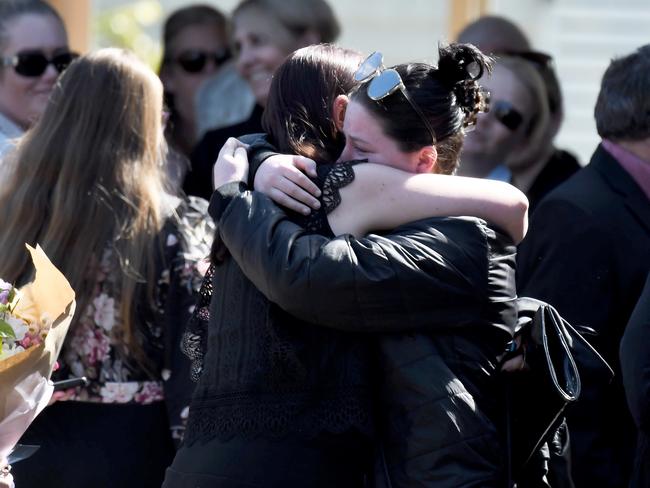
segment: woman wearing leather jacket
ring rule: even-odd
[[[422,220],[387,235],[356,239],[349,235],[333,240],[331,219],[341,198],[363,178],[352,180],[364,165],[321,165],[317,180],[324,189],[323,208],[308,219],[289,217],[262,195],[245,191],[245,169],[231,162],[242,157],[242,150],[232,143],[225,145],[215,171],[215,184],[231,182],[214,193],[210,212],[219,222],[221,238],[234,259],[220,255],[222,264],[215,267],[208,336],[189,333],[189,341],[203,342],[202,373],[190,412],[187,446],[179,452],[163,486],[180,486],[189,480],[235,480],[257,486],[365,486],[374,456],[382,451],[373,440],[377,424],[382,427],[383,467],[394,484],[399,484],[403,475],[414,480],[432,465],[439,486],[495,486],[501,480],[503,468],[491,419],[490,395],[496,358],[511,335],[513,284],[507,280],[514,268],[514,247],[508,238],[476,218]],[[423,359],[425,367],[409,381],[432,386],[420,398],[437,407],[421,409],[426,418],[419,418],[416,395],[402,396],[410,384],[384,375],[394,366],[398,372],[405,357],[411,362]],[[392,408],[406,411],[404,418],[436,434],[432,453],[427,452],[431,442],[416,438],[428,432],[376,421],[374,406],[379,404],[391,420],[399,420]],[[458,133],[462,131],[464,116],[460,104],[446,103]],[[426,328],[437,332],[422,339],[402,332]],[[448,98],[456,83],[435,81]],[[431,131],[424,162],[433,167]],[[365,332],[395,332],[393,349],[387,335],[369,336]],[[424,448],[422,464],[414,463],[411,451]],[[447,63],[458,64],[461,58],[446,51]],[[464,54],[482,60],[473,50],[462,50]],[[258,289],[238,275],[243,270]],[[442,126],[434,125],[441,146]],[[328,326],[321,328],[306,324],[304,320]],[[283,308],[268,304],[260,293]],[[374,361],[378,346],[382,361]],[[377,385],[383,397],[376,402]],[[299,303],[289,304],[292,293]]]

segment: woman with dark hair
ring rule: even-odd
[[[365,332],[385,333],[374,337],[379,354],[378,369],[372,368],[373,382],[379,385],[377,416],[380,439],[376,483],[397,486],[502,486],[505,482],[505,450],[496,425],[501,421],[498,363],[515,328],[514,245],[507,237],[478,219],[431,219],[410,224],[384,237],[375,236],[357,241],[347,234],[334,240],[289,222],[285,214],[259,194],[246,192],[242,186],[220,186],[210,205],[218,224],[218,236],[239,266],[266,297],[297,318],[354,335]],[[464,128],[473,121],[482,103],[480,90],[473,79],[489,66],[485,58],[472,46],[456,45],[441,49],[439,67],[423,64],[401,65],[386,71],[378,58],[368,60],[358,73],[362,83],[348,99],[340,96],[334,104],[334,121],[342,120],[346,143],[341,159],[362,158],[418,174],[410,178],[432,177],[426,171],[453,172],[458,162]],[[334,233],[359,232],[358,222],[371,212],[356,212],[369,188],[360,177],[365,164],[338,163],[324,179],[324,190],[334,179],[336,192],[325,191],[323,202],[329,225]],[[215,167],[215,186],[234,181],[243,173],[238,162],[245,154],[230,147]],[[406,215],[408,205],[393,198],[393,206]],[[369,335],[365,344],[374,344]]]
[[[224,65],[231,57],[228,34],[228,21],[222,13],[209,5],[195,4],[175,10],[166,20],[163,29],[163,59],[158,73],[163,84],[166,104],[169,113],[164,132],[170,149],[166,161],[171,188],[176,191],[181,187],[190,166],[189,157],[198,140],[198,118],[196,98],[200,87],[208,80],[227,69]]]
[[[197,126],[195,104],[195,96],[201,84],[214,75],[230,57],[228,22],[224,14],[210,6],[197,4],[184,7],[175,11],[166,19],[163,30],[163,58],[159,74],[164,87],[167,105],[170,111],[170,115],[166,129],[167,139],[173,149],[188,157],[197,141]]]

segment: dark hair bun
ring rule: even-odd
[[[475,125],[477,113],[487,109],[487,95],[481,89],[477,81],[486,72],[492,72],[492,59],[481,52],[478,48],[471,44],[452,43],[446,46],[439,46],[439,57],[437,75],[440,81],[451,90],[456,97],[456,103],[465,115],[464,127]]]

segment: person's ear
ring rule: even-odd
[[[343,128],[345,114],[349,101],[349,97],[345,95],[338,95],[334,101],[332,109],[332,116],[336,129],[340,132]]]
[[[437,150],[435,146],[431,145],[430,146],[426,146],[418,151],[417,163],[416,168],[416,173],[429,173],[434,172],[437,160]]]

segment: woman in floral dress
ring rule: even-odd
[[[18,144],[13,180],[0,190],[0,276],[19,285],[29,280],[30,267],[23,243],[40,244],[54,263],[66,276],[77,293],[77,310],[61,354],[55,380],[86,376],[89,385],[55,392],[54,402],[40,415],[20,442],[41,445],[38,453],[13,467],[18,486],[95,487],[159,486],[183,429],[183,416],[192,391],[187,364],[179,348],[179,337],[191,312],[201,278],[196,265],[209,251],[209,242],[214,231],[205,217],[208,203],[200,199],[185,200],[166,192],[162,114],[162,87],[156,75],[129,52],[108,48],[78,59],[67,70],[55,88],[44,115]]]

